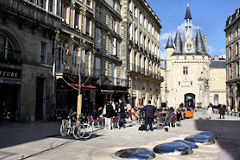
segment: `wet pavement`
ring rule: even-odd
[[[126,128],[118,130],[118,129],[108,131],[102,130],[95,130],[93,137],[87,140],[76,140],[70,137],[60,137],[58,129],[59,131],[60,122],[45,122],[4,124],[0,124],[0,159],[9,160],[23,159],[32,160],[95,160],[101,160],[122,159],[115,156],[114,153],[121,150],[129,148],[145,148],[152,151],[155,146],[164,143],[172,142],[175,140],[182,140],[186,137],[206,131],[213,132],[217,137],[216,143],[211,145],[199,145],[199,148],[193,150],[193,154],[187,155],[164,155],[156,154],[156,159],[170,160],[174,159],[185,160],[203,160],[240,160],[240,139],[238,138],[240,133],[240,117],[225,116],[225,119],[218,119],[219,115],[213,114],[212,119],[208,119],[202,112],[196,112],[193,119],[182,120],[181,127],[175,128],[171,128],[170,132],[167,132],[163,129],[154,130],[153,132],[149,131],[138,131],[139,126],[128,123]]]

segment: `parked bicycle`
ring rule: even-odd
[[[60,132],[62,136],[66,136],[66,135],[70,136],[68,135],[73,134],[73,128],[76,124],[76,112],[75,112],[71,115],[67,116],[67,119],[63,119],[60,127]]]
[[[79,117],[79,122],[81,123],[74,125],[73,130],[73,134],[74,138],[78,139],[83,138],[83,139],[87,139],[91,137],[93,132],[93,126],[89,124],[89,123],[85,121],[85,117],[81,114]]]

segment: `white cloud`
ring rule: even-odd
[[[226,53],[225,49],[221,49],[220,48],[219,53],[222,54],[226,55]]]
[[[214,55],[216,52],[216,48],[215,48],[210,45],[208,45],[207,48],[207,50],[210,55]]]

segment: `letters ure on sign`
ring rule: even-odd
[[[19,75],[19,73],[15,71],[4,71],[0,70],[0,77],[11,78],[18,79],[19,77],[18,73]]]

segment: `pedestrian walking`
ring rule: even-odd
[[[225,106],[221,105],[220,112],[219,110],[220,115],[220,119],[223,119],[221,118],[226,119],[224,118],[225,112],[225,108],[226,110]]]
[[[213,109],[212,111],[212,106],[213,105],[209,104],[207,110],[207,112],[208,114],[210,120],[212,115]]]
[[[149,99],[148,103],[149,104],[145,106],[140,110],[145,112],[145,130],[148,131],[148,127],[147,129],[148,125],[149,125],[150,130],[153,131],[152,125],[153,119],[154,114],[156,110],[156,107],[151,105],[151,101]]]

